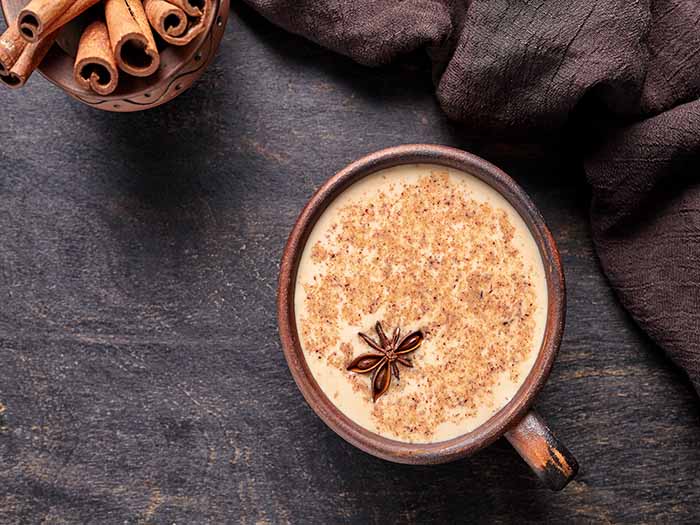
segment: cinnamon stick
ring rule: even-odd
[[[12,88],[20,88],[24,86],[26,82],[34,71],[40,64],[55,41],[56,33],[43,38],[38,42],[27,45],[16,62],[12,67],[7,74],[0,74],[0,82]]]
[[[181,36],[186,31],[188,24],[188,19],[186,13],[178,7],[164,0],[144,0],[143,4],[146,14],[151,25],[160,36],[167,40],[167,38]]]
[[[112,48],[119,68],[134,76],[145,77],[154,73],[160,65],[160,58],[150,26],[141,0],[105,0],[105,15]]]
[[[74,78],[79,85],[86,89],[90,89],[99,95],[108,95],[116,90],[119,78],[117,64],[113,53],[106,24],[102,21],[95,21],[86,28],[81,37],[79,44],[74,67]]]
[[[203,33],[206,28],[203,19],[199,19],[195,24],[191,24],[186,33],[180,37],[168,36],[163,36],[163,39],[170,44],[178,46],[183,46],[188,44],[198,36]]]
[[[17,60],[26,46],[26,41],[20,34],[19,27],[15,24],[10,24],[6,31],[0,37],[0,74],[8,74],[10,70]]]
[[[17,24],[22,34],[29,42],[36,42],[41,36],[44,30],[49,27],[58,20],[63,13],[74,4],[76,0],[31,0],[20,12],[17,19]]]
[[[211,7],[211,0],[202,0],[201,4],[201,15],[193,17],[188,15],[188,23],[185,32],[181,35],[172,35],[159,33],[166,42],[173,45],[183,46],[188,44],[198,36],[203,33],[206,29],[205,25],[208,11]],[[167,0],[169,4],[173,0]],[[154,0],[146,0],[150,2]]]
[[[17,22],[22,37],[30,43],[36,43],[46,35],[57,31],[86,10],[99,2],[101,0],[32,0],[20,13]]]
[[[198,17],[203,15],[205,7],[206,0],[167,0],[172,4],[178,7],[184,11],[188,15],[194,17]]]

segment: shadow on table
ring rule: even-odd
[[[399,109],[403,100],[408,104],[415,102],[417,93],[433,94],[434,89],[430,73],[431,65],[428,56],[423,52],[416,52],[388,65],[381,67],[363,66],[344,56],[330,51],[302,37],[286,32],[265,19],[250,7],[238,2],[231,10],[259,40],[261,44],[271,50],[293,68],[305,71],[305,75],[311,78],[329,76],[338,84],[350,84],[354,95],[358,96],[364,104],[372,105],[389,98]]]
[[[329,458],[334,467],[343,468],[345,461],[352,462],[351,472],[346,479],[343,489],[355,493],[363,507],[355,509],[354,519],[372,521],[379,516],[394,515],[397,521],[455,523],[479,521],[512,521],[527,515],[528,520],[537,521],[551,516],[550,503],[561,496],[545,488],[513,449],[502,439],[493,445],[469,458],[451,463],[432,466],[414,466],[393,464],[367,456],[357,450],[347,455],[331,454]]]
[[[136,220],[147,216],[154,228],[160,223],[181,223],[189,217],[201,224],[203,218],[212,217],[211,197],[219,193],[223,178],[211,167],[225,148],[222,136],[221,108],[227,95],[214,63],[201,79],[188,90],[171,102],[147,111],[121,114],[103,112],[81,105],[76,106],[76,118],[90,119],[104,154],[100,167],[105,172],[99,174],[94,191],[101,193],[109,204],[124,210],[124,218],[128,218],[130,210]]]

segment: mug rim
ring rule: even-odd
[[[549,376],[563,336],[566,302],[565,282],[559,253],[556,244],[539,211],[524,190],[502,170],[484,159],[459,149],[440,145],[424,144],[408,144],[380,150],[363,157],[340,170],[320,187],[306,204],[296,221],[287,241],[281,262],[277,302],[278,323],[282,347],[289,369],[300,391],[311,408],[336,434],[363,451],[386,460],[411,464],[434,464],[452,461],[472,454],[494,442],[524,417]],[[380,170],[407,164],[434,164],[463,171],[480,179],[502,195],[520,215],[533,236],[541,255],[547,284],[548,307],[544,337],[536,360],[526,379],[511,400],[476,429],[449,440],[432,443],[407,443],[383,437],[360,426],[340,411],[321,389],[309,369],[300,344],[296,326],[294,299],[298,266],[307,240],[318,219],[334,199],[355,182]]]

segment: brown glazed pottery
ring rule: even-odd
[[[572,455],[556,438],[532,407],[534,399],[548,377],[562,338],[565,314],[565,287],[560,258],[555,242],[536,207],[522,189],[500,169],[480,158],[460,150],[436,145],[405,145],[379,151],[354,162],[327,181],[315,194],[302,211],[290,235],[282,258],[278,295],[278,319],[283,350],[291,372],[306,401],[325,423],[344,439],[366,452],[390,461],[411,464],[434,464],[452,461],[473,454],[502,436],[506,437],[544,483],[554,490],[561,490],[575,475],[579,467]],[[548,308],[545,336],[533,369],[511,401],[485,423],[470,433],[447,441],[428,444],[410,444],[384,438],[361,427],[340,412],[321,390],[308,368],[300,344],[295,321],[294,292],[298,265],[307,239],[314,225],[329,204],[348,187],[359,179],[384,168],[413,163],[425,163],[441,165],[470,173],[490,185],[504,196],[519,213],[529,228],[539,248],[544,263],[548,293]]]
[[[50,81],[70,95],[84,103],[99,109],[115,112],[134,112],[152,108],[168,102],[189,88],[203,74],[215,55],[223,35],[229,12],[230,0],[213,0],[213,7],[208,14],[206,22],[208,29],[187,45],[180,47],[170,45],[161,50],[161,63],[159,69],[151,77],[137,78],[121,73],[118,86],[115,92],[106,96],[98,95],[79,86],[73,77],[73,68],[77,46],[84,23],[80,18],[69,24],[62,31],[56,43],[49,52],[39,68],[40,72]],[[5,19],[8,24],[15,19],[28,0],[0,0]]]

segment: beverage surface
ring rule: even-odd
[[[388,438],[411,443],[437,442],[460,436],[480,426],[511,400],[526,378],[535,361],[543,339],[547,312],[547,293],[545,273],[537,245],[521,217],[498,192],[472,175],[437,165],[404,165],[380,171],[357,181],[330,204],[315,225],[302,254],[295,289],[295,310],[297,329],[308,366],[323,392],[347,417],[368,430]],[[364,374],[347,368],[361,355],[370,353],[362,366],[376,365],[385,355],[374,325],[380,321],[390,343],[396,327],[401,329],[397,344],[411,333],[421,332],[423,343],[399,358],[392,353],[392,364],[377,376],[378,366]],[[390,375],[388,388],[377,397],[375,383],[386,385],[386,373]]]

